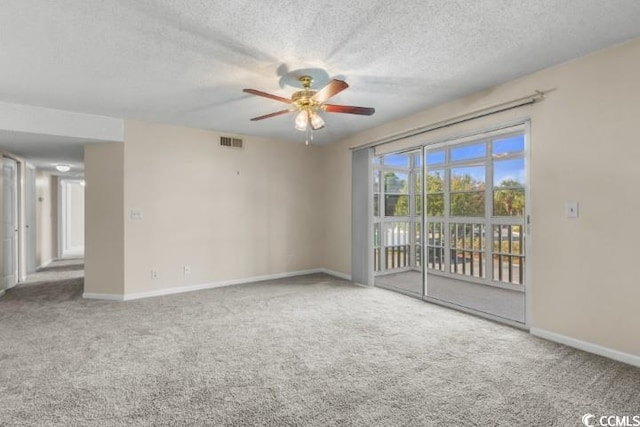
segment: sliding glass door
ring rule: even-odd
[[[418,150],[376,157],[374,167],[374,252],[376,285],[420,296],[431,301],[521,323],[526,323],[526,283],[525,224],[527,195],[525,129],[523,125],[474,137],[427,145]]]
[[[376,285],[419,296],[423,295],[422,257],[422,149],[376,157],[374,165],[374,268]]]

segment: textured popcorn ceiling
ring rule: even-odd
[[[293,114],[251,123],[249,118],[283,109],[283,104],[243,93],[242,88],[254,88],[287,97],[296,89],[281,84],[289,71],[302,68],[318,68],[347,81],[351,87],[332,99],[332,103],[376,107],[376,115],[368,117],[326,113],[327,128],[317,133],[316,142],[328,142],[424,109],[640,35],[640,0],[539,0],[517,1],[501,0],[315,1],[111,0],[0,0],[0,101],[26,104],[126,118],[136,118],[223,131],[300,141],[302,134],[293,129]]]

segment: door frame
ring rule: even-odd
[[[22,254],[23,246],[23,236],[22,229],[23,225],[22,216],[23,211],[22,206],[23,199],[22,190],[22,183],[24,182],[22,178],[23,167],[23,163],[20,159],[13,156],[8,153],[2,152],[1,154],[3,169],[6,158],[16,163],[15,188],[15,205],[14,209],[15,219],[15,252],[14,256],[15,262],[14,266],[15,270],[15,284],[9,289],[4,281],[4,265],[3,263],[2,290],[4,291],[12,288],[25,279],[23,272],[23,258]],[[4,199],[4,182],[3,180],[2,191],[2,204],[7,203]]]
[[[460,143],[473,140],[479,136],[502,132],[503,130],[520,126],[523,128],[524,140],[525,176],[526,181],[524,223],[526,264],[524,279],[524,322],[519,322],[455,304],[427,296],[427,268],[422,265],[423,287],[422,300],[445,306],[519,328],[528,330],[533,322],[532,310],[533,256],[532,250],[531,217],[532,210],[531,197],[532,190],[531,183],[531,125],[530,118],[521,118],[516,120],[506,122],[456,136],[450,136],[430,141],[426,140],[419,144],[403,148],[384,154],[403,153],[421,149],[423,165],[422,180],[423,178],[422,193],[422,259],[424,264],[427,245],[425,240],[426,226],[426,183],[426,173],[425,154],[428,147],[447,143],[453,141]],[[369,210],[372,226],[374,222],[373,210]],[[371,239],[369,252],[373,255],[373,239]],[[394,288],[390,290],[403,292]],[[416,297],[416,295],[406,293],[411,296]]]

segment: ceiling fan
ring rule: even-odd
[[[307,145],[311,136],[310,134],[311,130],[318,130],[324,127],[325,123],[323,119],[317,112],[323,111],[333,113],[343,113],[361,115],[371,115],[375,113],[375,108],[328,104],[324,103],[330,98],[336,95],[344,90],[348,87],[347,83],[341,80],[333,79],[325,86],[318,91],[312,90],[313,80],[311,76],[303,75],[298,79],[302,86],[302,90],[293,93],[290,99],[267,93],[253,89],[243,89],[244,92],[289,104],[289,108],[283,110],[250,119],[253,121],[257,121],[297,111],[298,113],[295,119],[295,129],[302,131],[307,131]]]

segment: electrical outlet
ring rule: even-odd
[[[578,218],[579,212],[579,207],[578,202],[570,201],[569,201],[565,203],[565,214],[567,218]]]
[[[151,279],[154,280],[158,278],[158,272],[155,270],[151,270]]]
[[[191,273],[191,266],[189,265],[185,265],[183,268],[183,274],[186,275],[190,275]]]

